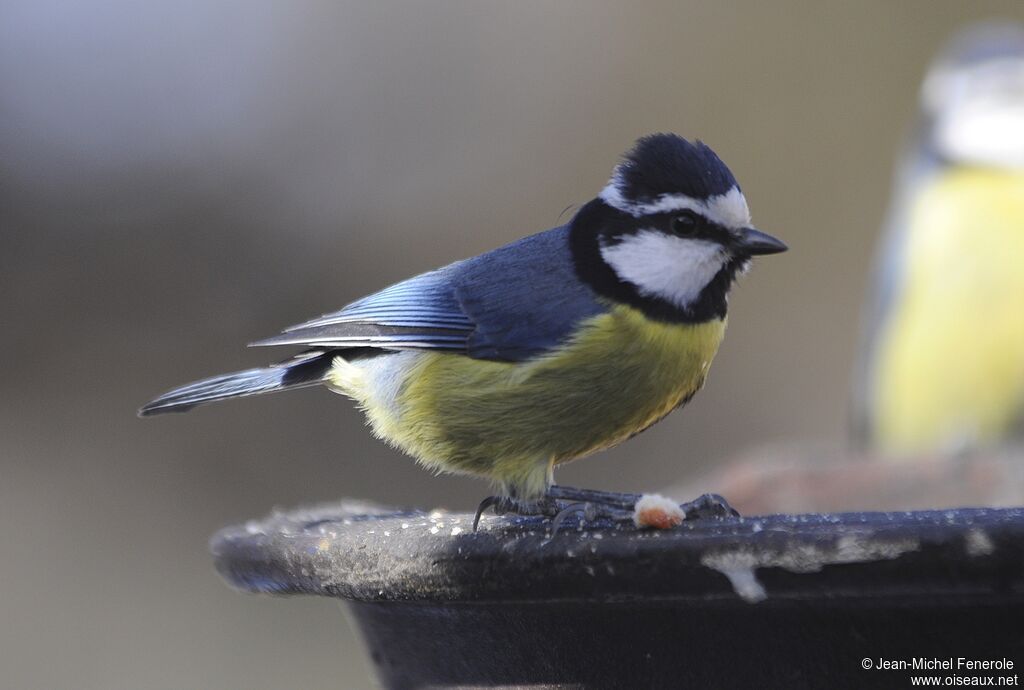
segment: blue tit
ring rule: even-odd
[[[639,433],[687,402],[702,386],[725,331],[728,293],[737,275],[745,271],[753,256],[783,252],[784,243],[752,227],[747,202],[729,169],[708,146],[667,133],[644,137],[626,154],[599,195],[581,207],[569,223],[401,282],[253,345],[301,347],[303,353],[281,364],[209,378],[168,392],[141,408],[142,415],[184,410],[213,401],[321,384],[354,400],[365,413],[374,434],[436,472],[467,474],[489,479],[517,507],[554,495],[553,475],[553,467],[615,445]],[[562,492],[556,497],[570,500],[580,495]]]
[[[957,452],[999,443],[1014,430],[1024,409],[1024,28],[1005,25],[977,26],[954,41],[929,70],[921,92],[921,122],[898,174],[896,195],[877,263],[874,294],[870,299],[855,400],[859,431],[869,447],[894,457],[935,452]]]

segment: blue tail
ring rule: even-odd
[[[246,370],[204,379],[170,391],[143,406],[139,411],[140,417],[171,412],[184,412],[205,403],[228,399],[320,384],[330,368],[335,352],[321,352],[306,356],[297,361],[289,362],[273,367]]]

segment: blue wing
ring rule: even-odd
[[[566,339],[580,320],[606,311],[591,290],[576,277],[569,248],[567,225],[521,239],[496,250],[406,280],[352,303],[341,310],[290,328],[280,335],[252,344],[257,345],[297,345],[314,348],[372,347],[386,349],[427,349],[459,352],[475,358],[518,361],[542,354]]]
[[[289,328],[279,335],[252,344],[257,346],[278,345],[299,345],[317,348],[380,347],[391,349],[439,349],[464,350],[474,324],[459,308],[450,283],[451,273],[457,269],[458,263],[447,267],[409,279],[356,301],[337,311]]]

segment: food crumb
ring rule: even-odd
[[[634,523],[638,528],[650,527],[656,529],[671,529],[681,524],[685,518],[685,513],[679,505],[670,499],[658,494],[643,494],[634,507]]]

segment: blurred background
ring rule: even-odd
[[[687,481],[756,446],[802,439],[840,446],[846,437],[850,380],[873,247],[889,202],[894,163],[916,113],[919,84],[932,57],[961,26],[979,19],[1024,18],[1020,2],[557,2],[72,2],[0,0],[0,391],[0,686],[12,688],[370,688],[358,639],[336,607],[323,600],[244,596],[227,589],[212,569],[205,544],[215,529],[285,507],[349,496],[402,505],[470,509],[488,492],[481,481],[434,477],[371,438],[348,401],[319,389],[237,401],[178,416],[139,420],[134,410],[159,392],[198,377],[265,363],[267,351],[246,351],[243,345],[403,278],[558,224],[601,189],[620,153],[643,133],[668,130],[709,142],[740,179],[758,226],[786,240],[791,253],[758,263],[733,294],[728,334],[704,391],[685,409],[629,443],[560,471],[560,483],[647,491]]]

